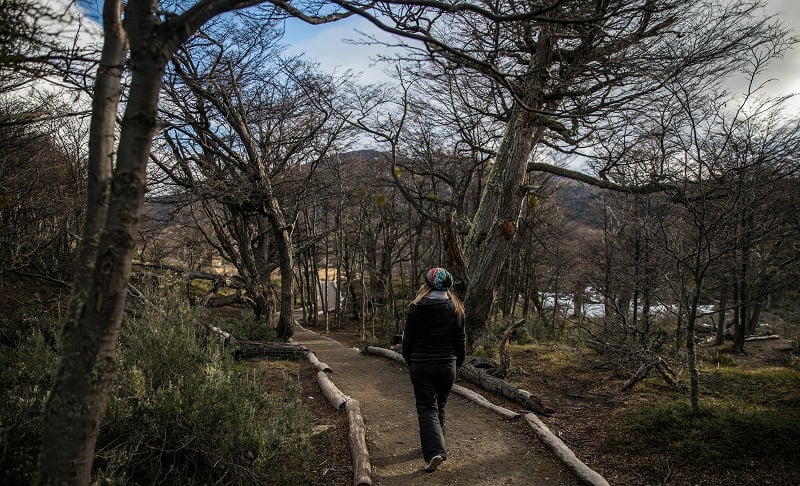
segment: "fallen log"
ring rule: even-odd
[[[328,373],[332,373],[332,369],[326,364],[320,361],[319,360],[314,352],[310,350],[306,349],[305,356],[309,363],[317,369],[317,371],[322,371]],[[290,338],[287,342],[294,344],[298,344],[294,339]]]
[[[207,294],[201,301],[202,307],[213,308],[225,307],[236,304],[241,304],[246,302],[244,295],[244,291],[238,289],[235,293],[225,296],[213,297],[213,293]]]
[[[317,379],[324,396],[325,396],[334,409],[338,410],[342,410],[349,398],[340,391],[330,379],[327,373],[320,371],[317,374]]]
[[[353,465],[354,483],[355,486],[367,486],[372,485],[370,460],[365,438],[365,426],[363,416],[360,409],[360,403],[356,400],[348,397],[345,404],[348,415],[349,427],[349,440]]]
[[[310,351],[306,353],[307,360],[319,371],[327,373],[332,373],[332,369],[326,364],[320,361],[313,352]]]
[[[619,391],[626,391],[630,389],[635,385],[649,376],[651,370],[656,369],[661,375],[665,382],[671,386],[676,390],[681,390],[681,386],[677,380],[677,376],[664,359],[660,357],[656,357],[656,358],[641,365],[637,371],[623,386]]]
[[[400,353],[385,348],[373,346],[365,346],[361,351],[366,354],[371,354],[383,356],[393,360],[407,367],[405,360]]]
[[[488,385],[480,382],[476,384],[490,391],[520,403],[528,409],[546,415],[552,414],[553,410],[542,405],[540,400],[524,390],[515,387],[506,381],[492,376],[471,365],[464,364],[461,368],[459,374],[474,383],[470,376],[479,381],[485,381]],[[401,354],[385,348],[370,346],[366,346],[362,349],[362,353],[384,356],[404,365],[407,365]],[[480,395],[458,385],[454,385],[454,391],[468,398],[472,399],[471,393],[481,398],[476,401],[482,404],[490,404],[492,407],[497,407]],[[494,410],[502,415],[514,418],[499,410]],[[461,393],[464,389],[468,392]],[[495,390],[501,390],[500,394]]]
[[[318,371],[317,380],[323,394],[332,406],[337,410],[345,409],[348,415],[348,436],[353,466],[354,486],[368,486],[372,485],[369,453],[366,445],[364,420],[360,408],[360,403],[356,400],[343,394],[333,382],[325,371]]]
[[[520,417],[521,415],[491,402],[481,395],[467,388],[457,385],[453,385],[452,392],[460,395],[499,414],[504,417],[510,419],[515,419]]]
[[[488,391],[504,397],[522,405],[526,409],[544,415],[554,414],[554,410],[544,405],[540,399],[532,395],[527,391],[513,385],[506,381],[491,375],[469,364],[464,364],[461,368],[459,373],[464,378]]]
[[[523,416],[537,436],[581,482],[594,486],[608,486],[609,484],[600,474],[591,469],[578,458],[561,439],[551,432],[549,428],[533,413],[528,413]]]
[[[272,359],[290,359],[294,360],[302,358],[307,350],[307,348],[296,344],[280,342],[263,342],[257,341],[235,340],[236,348],[233,353],[235,359],[269,358]]]
[[[764,336],[753,336],[747,337],[745,338],[745,342],[759,341],[771,340],[775,340],[780,339],[780,335],[768,335]]]

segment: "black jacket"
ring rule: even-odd
[[[409,365],[413,362],[446,362],[455,360],[457,367],[461,367],[465,358],[465,345],[466,339],[463,325],[458,322],[455,307],[451,300],[435,300],[425,297],[416,304],[411,304],[408,309],[402,344],[402,354],[405,360]]]

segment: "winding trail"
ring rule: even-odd
[[[363,353],[297,325],[293,339],[312,350],[320,360],[333,368],[331,379],[341,391],[359,401],[366,425],[366,439],[372,466],[374,484],[379,486],[434,485],[577,485],[578,481],[544,446],[533,434],[523,420],[510,421],[455,394],[451,394],[447,407],[448,460],[434,473],[424,473],[420,448],[413,392],[406,368],[388,359]]]

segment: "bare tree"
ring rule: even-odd
[[[145,187],[147,164],[153,137],[158,129],[157,106],[165,66],[176,50],[207,21],[225,12],[254,5],[256,1],[225,0],[221,1],[199,0],[176,12],[162,11],[156,1],[123,3],[110,0],[103,7],[104,47],[94,91],[92,127],[90,132],[88,210],[82,248],[70,303],[70,310],[64,328],[62,353],[53,387],[45,407],[43,429],[43,441],[39,467],[39,481],[44,484],[88,484],[98,428],[106,407],[114,373],[115,354]],[[118,148],[114,151],[116,110],[121,88],[121,72],[130,53],[130,84],[124,116],[122,120]]]
[[[321,75],[301,59],[281,59],[279,46],[274,45],[278,29],[272,24],[241,26],[242,18],[233,23],[218,23],[204,31],[201,37],[174,56],[166,88],[170,103],[164,106],[163,114],[170,126],[164,133],[170,159],[153,155],[173,181],[200,198],[212,223],[221,253],[236,266],[247,285],[257,318],[269,319],[275,306],[270,275],[277,265],[281,275],[280,317],[277,328],[280,338],[288,339],[293,331],[293,279],[292,216],[286,212],[294,202],[302,199],[305,188],[301,181],[311,178],[315,167],[343,137],[341,121],[334,117],[338,80]]]
[[[35,101],[27,105],[21,100],[6,100],[0,113],[23,112],[30,106],[46,106],[54,116],[46,120],[30,121],[24,124],[0,125],[0,249],[0,273],[8,272],[58,281],[72,273],[73,246],[81,230],[82,216],[84,210],[86,155],[84,148],[87,131],[86,119],[56,116],[69,109],[57,102]]]
[[[342,4],[387,31],[421,43],[402,45],[409,48],[404,60],[436,64],[444,73],[476,75],[476,89],[499,95],[505,129],[464,244],[464,272],[468,281],[465,303],[469,313],[465,322],[471,336],[484,325],[493,301],[485,297],[492,294],[502,263],[510,248],[524,198],[525,179],[529,170],[547,171],[605,185],[603,167],[595,177],[583,177],[547,163],[528,163],[535,148],[547,145],[569,150],[593,139],[589,136],[597,123],[613,113],[642,108],[636,100],[649,93],[659,92],[670,79],[721,76],[737,70],[746,59],[750,48],[771,38],[787,43],[786,34],[756,15],[759,6],[750,2],[734,2],[723,6],[691,1],[642,1],[632,2],[570,2],[513,4],[504,2],[494,4],[429,2],[414,8],[383,6],[377,15],[352,5]]]
[[[607,142],[608,158],[619,161],[609,173],[610,178],[621,183],[642,181],[658,177],[669,189],[663,194],[648,198],[646,212],[641,204],[636,206],[637,232],[669,267],[663,269],[662,279],[673,297],[674,311],[679,332],[684,329],[692,411],[699,411],[699,379],[696,360],[696,332],[698,319],[704,315],[703,305],[715,301],[714,269],[729,269],[734,277],[735,299],[740,313],[740,327],[742,334],[751,318],[745,309],[754,301],[748,292],[754,290],[752,270],[755,248],[767,248],[782,240],[784,245],[793,238],[785,220],[766,207],[772,201],[765,191],[781,193],[790,186],[797,173],[798,121],[779,117],[774,110],[783,100],[752,101],[759,90],[755,82],[766,63],[777,51],[756,49],[749,73],[753,91],[743,100],[736,102],[728,95],[716,89],[712,80],[672,84],[672,95],[652,102],[653,110],[627,127],[627,135]],[[782,254],[774,262],[792,263]],[[622,307],[627,311],[631,306],[627,298]],[[779,194],[775,200],[787,201]],[[718,278],[729,278],[723,272]]]

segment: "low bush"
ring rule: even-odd
[[[216,318],[216,326],[231,334],[235,338],[246,340],[270,342],[277,340],[277,335],[273,326],[262,320],[256,320],[253,310],[249,307],[240,312],[237,316],[219,317]]]
[[[97,481],[123,477],[133,483],[232,484],[262,483],[279,484],[289,480],[300,481],[309,473],[305,467],[312,452],[306,439],[311,429],[311,416],[300,402],[289,397],[295,394],[293,390],[264,390],[259,368],[238,368],[223,345],[203,346],[195,334],[201,329],[196,323],[206,319],[188,306],[160,306],[164,313],[150,313],[149,318],[127,322],[122,336],[119,356],[120,366],[113,399],[98,441]]]
[[[208,322],[205,311],[178,304],[179,298],[173,295],[169,298],[153,298],[142,318],[127,318],[120,339],[117,374],[111,398],[98,438],[92,482],[100,484],[282,484],[310,482],[310,457],[313,452],[308,440],[311,429],[311,415],[301,402],[291,380],[287,380],[281,389],[266,389],[265,370],[254,367],[244,368],[233,361],[230,351],[221,344],[203,344],[201,322]],[[31,328],[0,351],[0,484],[31,484],[34,480],[41,433],[41,413],[47,392],[51,387],[58,356],[51,329],[40,322],[38,328]]]
[[[26,323],[26,332],[19,331],[13,340],[13,344],[0,346],[0,484],[32,484],[34,480],[41,437],[41,429],[42,411],[47,394],[51,387],[58,357],[56,345],[49,337],[56,334],[57,325],[46,319]],[[19,319],[26,320],[25,316]]]
[[[796,448],[800,440],[800,372],[785,367],[764,367],[753,369],[737,367],[708,369],[701,377],[701,413],[693,414],[685,397],[680,396],[636,405],[619,416],[614,425],[608,428],[611,432],[610,446],[636,454],[645,451],[659,451],[665,454],[670,463],[697,469],[706,468],[746,469],[756,460],[771,464],[783,464],[783,469],[791,469],[800,463],[800,449]]]

